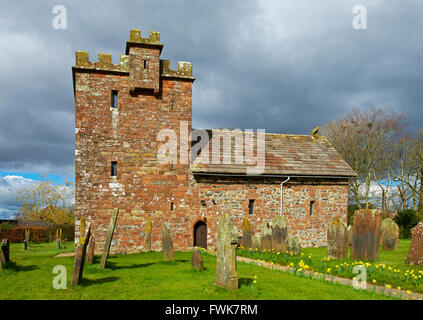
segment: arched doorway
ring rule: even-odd
[[[194,225],[194,246],[203,247],[201,248],[207,249],[207,226],[205,222],[200,220]]]

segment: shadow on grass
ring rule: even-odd
[[[185,263],[191,261],[189,260],[178,259],[176,260],[162,261],[158,262],[159,264],[170,265],[176,265],[180,263]]]
[[[255,279],[247,278],[239,278],[238,281],[238,287],[241,288],[241,286],[246,286],[248,287],[252,285],[254,280]]]
[[[80,283],[80,286],[88,286],[97,284],[101,284],[105,283],[112,282],[116,281],[120,279],[119,277],[105,277],[107,278],[93,279],[82,279]]]
[[[6,263],[6,269],[8,269],[13,270],[17,272],[30,271],[41,269],[39,267],[35,265],[23,266],[15,264],[9,261],[9,262]]]
[[[156,264],[154,263],[135,264],[134,264],[126,266],[125,265],[121,266],[116,265],[116,263],[108,261],[107,262],[105,268],[108,269],[114,270],[125,269],[134,269],[147,267]]]

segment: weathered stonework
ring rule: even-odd
[[[10,244],[7,238],[3,239],[2,240],[1,245],[1,249],[5,258],[5,262],[8,262],[10,259]]]
[[[358,210],[354,213],[353,231],[352,237],[351,258],[353,260],[358,260],[373,261],[378,259],[379,253],[381,230],[381,211],[376,209],[372,210],[368,209]]]
[[[236,264],[237,266],[236,257],[236,250],[238,238],[238,233],[236,227],[229,214],[224,214],[218,224],[216,239],[217,250],[216,255],[216,276],[215,285],[231,290],[235,290],[238,289],[238,278]]]
[[[271,223],[272,233],[272,245],[275,252],[284,252],[287,250],[287,246],[288,232],[286,218],[283,216],[278,216],[274,218],[273,218]]]
[[[165,261],[175,260],[174,259],[174,249],[172,235],[171,228],[170,224],[166,222],[162,224],[161,228],[162,246],[163,257]]]
[[[399,228],[397,224],[391,219],[387,218],[382,221],[381,227],[382,249],[385,250],[397,250],[397,248],[399,240]]]
[[[345,220],[336,215],[331,221],[328,228],[327,235],[327,257],[335,259],[343,259],[347,258],[348,249],[349,243],[349,234]]]
[[[150,216],[149,215],[145,228],[145,252],[149,252],[151,251],[152,233],[152,220]]]
[[[204,263],[201,254],[200,248],[198,247],[194,247],[192,253],[191,262],[191,266],[193,269],[202,270],[204,269]]]
[[[79,239],[79,222],[82,216],[92,223],[92,234],[96,240],[96,254],[100,254],[105,243],[111,208],[120,208],[110,248],[112,254],[137,252],[161,249],[160,227],[165,221],[171,224],[175,250],[188,250],[195,246],[195,225],[200,220],[206,222],[207,248],[213,250],[216,244],[217,223],[224,213],[230,214],[237,228],[242,229],[242,221],[247,216],[252,222],[252,234],[261,232],[260,227],[265,218],[271,220],[280,214],[280,183],[287,177],[283,176],[270,177],[201,175],[190,172],[190,162],[177,161],[172,165],[158,162],[158,149],[164,143],[156,138],[162,129],[170,129],[182,135],[192,133],[192,64],[179,61],[176,70],[171,70],[169,60],[159,60],[163,45],[157,32],[151,32],[148,38],[142,38],[140,30],[133,30],[119,64],[113,64],[109,54],[99,54],[97,62],[89,62],[88,52],[76,52],[76,64],[73,69],[75,104],[75,210],[76,214],[75,241]],[[333,215],[346,217],[348,201],[348,178],[291,177],[290,181],[283,186],[283,211],[286,221],[288,235],[297,237],[303,247],[326,245],[326,229]],[[178,160],[183,152],[190,155],[191,143],[182,143],[178,151]],[[117,91],[118,107],[112,108],[112,91]],[[111,176],[111,162],[117,161],[117,176]],[[249,202],[254,199],[254,214],[249,215]],[[311,216],[310,202],[314,201],[314,210]],[[151,219],[151,228],[147,231],[148,219]]]
[[[261,225],[262,246],[262,249],[265,250],[272,250],[272,233],[271,222],[272,221],[265,219]]]
[[[261,234],[254,234],[252,238],[252,249],[255,251],[262,251],[263,247],[262,246],[262,238]]]
[[[253,229],[251,221],[249,218],[244,218],[242,222],[242,246],[247,249],[249,249],[253,247],[252,242],[253,233]]]
[[[287,241],[287,250],[294,253],[299,254],[301,253],[301,246],[299,241],[297,237],[289,237]]]
[[[93,264],[94,259],[95,245],[95,241],[94,237],[90,237],[87,251],[86,256],[86,262],[91,265],[92,264]]]
[[[412,240],[410,246],[409,252],[405,262],[406,264],[417,265],[423,265],[423,221],[421,221],[417,226],[412,229]]]

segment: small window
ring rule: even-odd
[[[116,177],[117,175],[117,163],[116,161],[112,161],[111,164],[111,176]]]
[[[112,108],[118,108],[118,91],[114,90],[112,92]]]
[[[148,68],[147,67],[147,62],[148,61],[144,60],[144,69]]]
[[[315,201],[310,201],[310,216],[313,216],[314,214],[314,207]]]
[[[212,201],[213,205],[216,205],[216,201],[213,199]]]
[[[174,204],[175,203],[171,202],[171,211],[175,210],[174,209]]]
[[[255,200],[251,199],[253,200],[249,200],[249,213],[250,215],[254,214],[254,204]]]
[[[174,162],[172,160],[171,165],[171,169],[174,169]]]
[[[171,110],[174,110],[174,100],[172,100],[171,103]]]
[[[206,204],[205,200],[201,200],[201,202],[202,206],[206,206]]]

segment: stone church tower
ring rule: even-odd
[[[163,48],[159,32],[150,32],[150,38],[142,38],[140,30],[131,30],[129,39],[126,44],[126,54],[120,56],[120,64],[112,64],[111,54],[98,53],[98,62],[89,62],[88,52],[80,51],[76,52],[76,64],[73,68],[75,103],[75,136],[76,208],[77,225],[81,216],[86,216],[92,223],[94,236],[100,245],[104,240],[106,231],[113,208],[120,208],[114,244],[118,244],[122,251],[131,251],[144,245],[143,228],[146,215],[155,214],[154,224],[160,223],[156,216],[169,214],[175,194],[181,191],[179,186],[185,191],[188,180],[189,163],[159,164],[156,158],[156,153],[161,142],[156,140],[161,129],[171,129],[179,133],[181,121],[185,121],[187,134],[191,131],[192,111],[192,63],[178,61],[177,70],[171,70],[169,61],[159,59]],[[190,145],[185,145],[188,153]],[[161,219],[167,221],[168,216]]]

